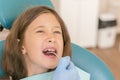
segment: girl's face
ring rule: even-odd
[[[22,49],[22,54],[23,52],[26,61],[28,72],[28,74],[35,74],[45,72],[49,70],[49,69],[53,69],[57,66],[59,59],[54,55],[49,53],[53,53],[55,54],[60,58],[62,56],[63,50],[63,40],[61,27],[59,23],[54,15],[50,13],[45,13],[40,15],[28,26],[28,27],[25,33]]]

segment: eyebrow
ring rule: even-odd
[[[34,27],[33,30],[36,30],[38,28],[43,28],[45,26],[36,26],[38,27]]]
[[[39,26],[38,26],[32,29],[34,29],[34,30],[38,28],[42,28],[46,27],[41,25]],[[61,26],[54,26],[54,28],[62,29],[61,28]]]

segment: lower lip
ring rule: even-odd
[[[58,58],[54,55],[44,55],[46,56],[53,59],[56,58]]]

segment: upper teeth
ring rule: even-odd
[[[56,53],[56,50],[52,48],[48,48],[50,49],[46,48],[48,49],[43,50],[43,53]]]
[[[46,49],[43,51],[56,51],[53,49]]]
[[[43,50],[43,53],[47,55],[54,54],[58,59],[59,57],[57,55],[57,51],[53,48],[47,48]]]

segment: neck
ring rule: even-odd
[[[37,68],[30,66],[26,69],[28,69],[28,76],[39,74],[44,73],[48,71],[47,69],[42,68],[38,67],[40,68],[35,67]]]

